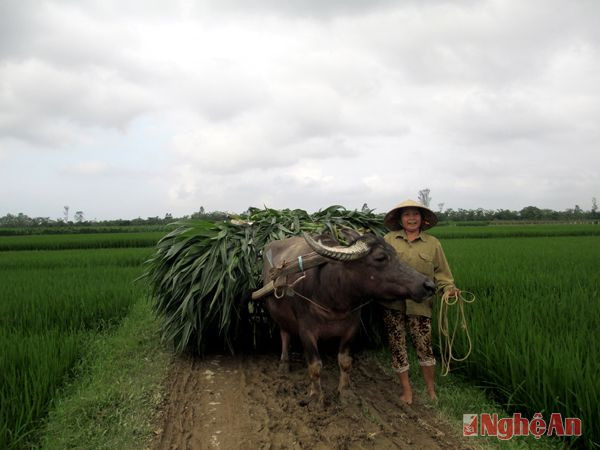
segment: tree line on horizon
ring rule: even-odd
[[[543,209],[533,206],[528,206],[518,211],[506,209],[488,210],[482,208],[472,209],[459,209],[455,210],[451,208],[441,211],[435,211],[440,221],[454,222],[477,221],[565,221],[596,220],[600,218],[597,208],[586,211],[575,205],[575,207],[567,209],[563,211],[557,211],[549,209]]]
[[[586,211],[576,205],[563,211],[558,211],[530,206],[525,207],[520,210],[499,209],[493,210],[481,208],[473,209],[454,209],[450,208],[443,210],[443,204],[438,205],[439,210],[435,212],[441,222],[481,222],[526,221],[583,221],[600,219],[595,197],[592,202],[592,208]],[[236,214],[220,211],[206,211],[202,206],[198,211],[182,217],[173,217],[169,212],[162,218],[158,216],[144,218],[104,220],[85,220],[83,212],[78,211],[74,221],[65,216],[64,218],[54,219],[47,217],[30,217],[22,213],[14,215],[10,213],[0,218],[0,227],[53,227],[76,226],[98,226],[111,227],[134,226],[156,226],[167,225],[177,220],[198,219],[213,221],[224,220]],[[365,203],[362,210],[371,211]]]

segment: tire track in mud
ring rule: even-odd
[[[335,358],[325,358],[322,375],[322,384],[325,396],[323,404],[313,403],[301,407],[308,391],[308,376],[302,355],[292,353],[291,372],[283,375],[278,372],[278,357],[274,355],[257,355],[237,357],[214,355],[205,359],[177,358],[173,363],[168,383],[168,392],[162,412],[162,424],[152,445],[152,449],[304,449],[370,449],[411,448],[446,449],[469,448],[457,432],[436,419],[436,411],[431,407],[420,403],[417,397],[413,406],[406,406],[399,399],[401,387],[367,355],[355,355],[351,375],[352,393],[341,400],[336,393],[339,373]]]

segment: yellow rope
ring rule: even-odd
[[[442,376],[449,374],[451,361],[459,362],[466,360],[472,350],[472,343],[464,313],[464,303],[473,303],[475,300],[475,295],[467,291],[462,291],[458,294],[450,295],[450,292],[445,292],[441,297],[438,321],[439,339],[439,343],[442,367]],[[467,339],[468,345],[468,350],[464,357],[458,358],[453,355],[452,349],[454,341],[459,325],[463,329]],[[457,305],[458,309],[456,315],[456,319],[453,325],[453,329],[451,334],[448,321],[448,307]],[[466,294],[469,298],[465,298],[462,294]]]

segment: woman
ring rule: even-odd
[[[384,219],[385,226],[391,231],[383,238],[394,247],[399,257],[416,270],[428,276],[435,282],[438,294],[448,292],[451,295],[457,295],[461,292],[455,287],[453,278],[440,242],[435,237],[423,232],[437,224],[438,218],[430,209],[413,200],[406,200],[387,213]],[[412,390],[409,379],[409,366],[406,345],[405,328],[407,323],[415,347],[429,396],[433,400],[437,399],[434,384],[435,362],[432,346],[431,321],[433,299],[431,298],[419,304],[409,299],[397,301],[384,310],[384,323],[387,331],[392,357],[392,365],[398,374],[403,390],[401,398],[407,404],[412,404]]]

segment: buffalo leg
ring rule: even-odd
[[[338,387],[338,391],[341,393],[349,387],[350,382],[349,377],[350,371],[352,367],[352,358],[350,355],[350,345],[340,345],[338,356],[338,363],[340,371],[340,377]]]
[[[347,349],[343,352],[338,353],[338,363],[340,371],[340,377],[338,386],[338,390],[340,393],[349,387],[349,374],[352,367],[352,358],[349,353],[349,349]]]
[[[349,388],[350,384],[350,371],[352,367],[352,358],[350,355],[350,345],[355,334],[356,329],[354,328],[345,335],[341,337],[338,353],[338,363],[340,371],[340,377],[338,387],[338,391],[341,393]]]
[[[321,374],[322,362],[318,351],[317,340],[314,336],[305,334],[300,337],[301,338],[303,345],[308,366],[308,371],[311,384],[310,383],[309,397],[313,398],[317,397],[321,402],[323,399],[323,395],[321,385]]]
[[[291,337],[290,333],[280,328],[281,344],[281,354],[279,366],[279,372],[289,372],[290,368],[289,355],[289,349]]]
[[[323,396],[321,384],[321,378],[322,360],[318,359],[309,363],[308,368],[309,375],[311,382],[309,397],[314,398],[323,399]]]

